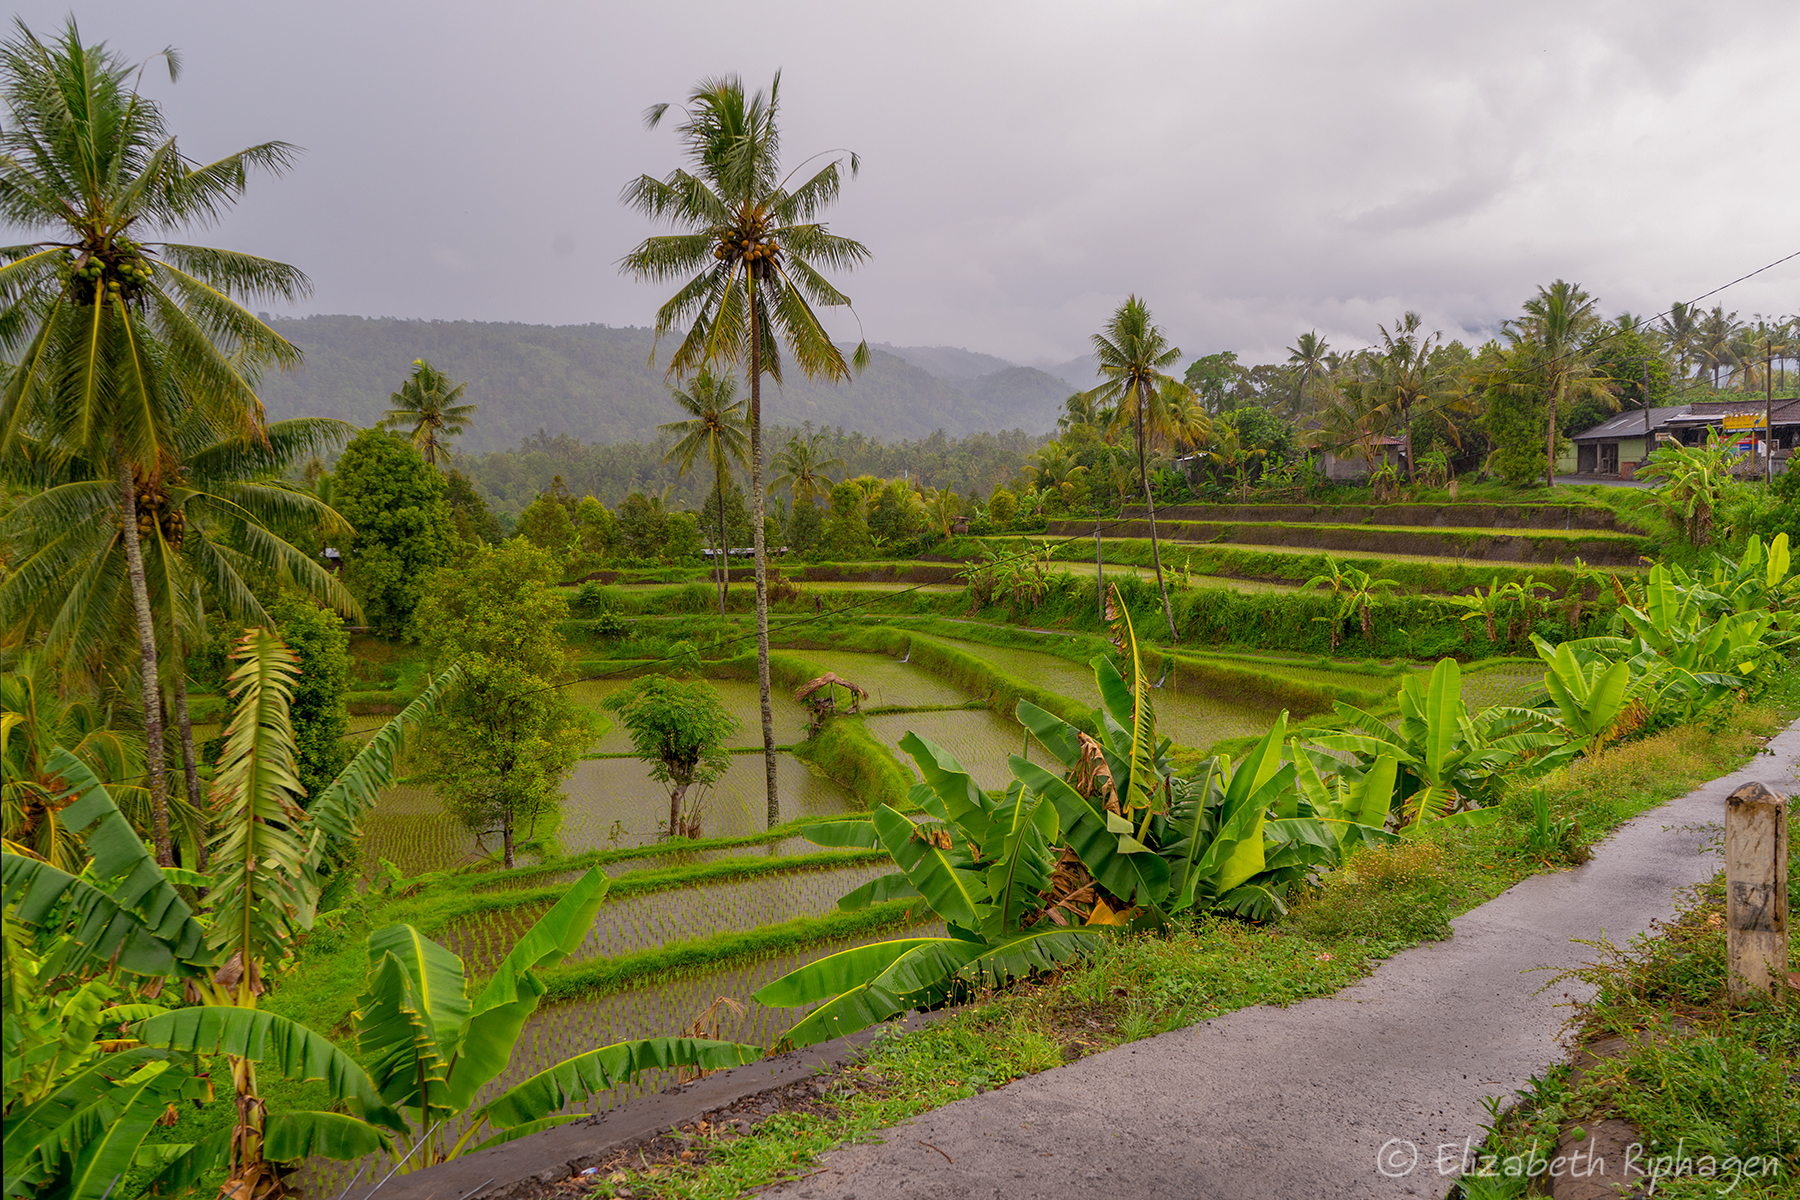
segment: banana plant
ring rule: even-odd
[[[885,847],[899,869],[841,898],[840,907],[851,911],[881,900],[916,899],[945,921],[950,936],[891,940],[840,952],[794,970],[754,993],[758,1003],[785,1007],[819,1004],[780,1038],[778,1048],[796,1048],[840,1036],[889,1019],[915,1007],[935,1005],[974,983],[999,984],[1090,952],[1107,930],[1101,922],[1070,928],[1045,918],[1057,863],[1058,816],[1053,801],[1017,778],[999,799],[986,793],[949,753],[911,732],[900,742],[922,775],[908,797],[924,818],[920,820],[883,804],[865,821],[832,822],[802,831],[820,845]],[[1012,756],[1015,773],[1025,760]]]
[[[743,1065],[762,1056],[755,1047],[714,1040],[667,1038],[628,1041],[601,1047],[544,1069],[479,1105],[476,1097],[507,1066],[524,1025],[547,991],[539,973],[575,951],[589,935],[610,883],[603,871],[593,867],[517,942],[486,984],[475,991],[459,957],[405,923],[376,931],[367,938],[370,972],[353,1017],[359,1054],[367,1062],[381,1100],[410,1118],[412,1137],[429,1139],[424,1153],[407,1157],[401,1171],[411,1171],[584,1117],[562,1109],[653,1068],[691,1067],[713,1069]],[[459,1138],[445,1147],[433,1134],[459,1117],[467,1122]]]
[[[1541,714],[1522,709],[1493,706],[1471,717],[1462,698],[1460,669],[1453,659],[1443,659],[1426,678],[1415,674],[1403,680],[1398,697],[1400,716],[1397,728],[1375,715],[1341,702],[1334,706],[1346,730],[1310,738],[1311,745],[1327,751],[1351,753],[1369,770],[1386,755],[1397,763],[1390,821],[1400,832],[1416,832],[1429,822],[1483,823],[1495,817],[1505,775],[1542,769],[1536,760],[1563,743]]]
[[[230,1052],[293,1080],[319,1080],[348,1112],[291,1112],[272,1116],[264,1130],[265,1146],[291,1160],[314,1155],[350,1159],[385,1147],[400,1119],[382,1101],[364,1069],[328,1040],[280,1017],[238,1009],[192,1008],[170,1010],[152,1001],[170,980],[206,980],[214,964],[204,928],[91,769],[65,749],[55,748],[48,761],[69,789],[61,817],[86,854],[83,869],[74,875],[42,860],[9,852],[0,857],[0,903],[4,910],[4,1028],[0,1056],[4,1063],[5,1194],[101,1200],[134,1168],[163,1168],[154,1182],[172,1191],[193,1185],[203,1172],[231,1164],[230,1129],[200,1145],[147,1145],[147,1137],[173,1102],[210,1098],[204,1055]]]
[[[1567,643],[1554,648],[1535,634],[1532,640],[1541,659],[1546,663],[1545,684],[1568,740],[1564,749],[1551,753],[1568,757],[1602,743],[1627,705],[1632,670],[1626,661],[1607,661],[1579,655],[1575,647]]]

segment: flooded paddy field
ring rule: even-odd
[[[892,749],[897,759],[916,775],[911,759],[898,745],[906,733],[915,732],[956,758],[982,788],[990,790],[1004,788],[1012,779],[1007,757],[1024,751],[1026,730],[1014,720],[986,710],[883,714],[864,719],[869,733]],[[1044,751],[1037,749],[1040,760]]]
[[[839,898],[895,868],[890,861],[874,861],[850,867],[807,869],[688,886],[606,901],[597,915],[592,931],[570,961],[612,957],[676,942],[703,939],[724,933],[742,932],[803,917],[818,917],[836,911]],[[489,974],[516,942],[551,906],[547,903],[466,918],[447,930],[439,940],[462,958],[471,974]]]
[[[712,679],[704,681],[718,691],[723,704],[741,723],[739,730],[724,742],[731,748],[761,747],[760,696],[755,680]],[[804,739],[809,722],[806,710],[793,696],[791,689],[776,685],[771,697],[777,745],[791,744]],[[632,679],[619,678],[586,681],[570,685],[564,690],[578,702],[598,710],[603,700],[631,685]],[[628,733],[613,713],[600,711],[612,726],[587,751],[594,754],[632,753],[632,746]]]
[[[668,817],[668,791],[650,778],[648,766],[634,757],[583,759],[565,782],[559,840],[563,853],[574,854],[616,847],[644,846],[655,842]],[[760,753],[733,754],[725,775],[702,795],[694,788],[684,800],[684,810],[700,807],[703,837],[747,836],[768,828],[764,763]],[[856,807],[849,792],[790,754],[778,753],[776,757],[782,821],[839,814]]]

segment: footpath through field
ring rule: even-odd
[[[1711,877],[1719,863],[1709,849],[1722,821],[1725,796],[1752,779],[1792,794],[1800,771],[1799,721],[1743,768],[1622,825],[1579,869],[1532,877],[1454,921],[1453,938],[1402,952],[1345,992],[1283,1008],[1257,1007],[1111,1050],[958,1102],[883,1133],[883,1144],[848,1147],[826,1155],[822,1171],[763,1194],[805,1200],[911,1200],[928,1197],[1081,1198],[1109,1195],[1170,1198],[1443,1197],[1459,1167],[1465,1145],[1480,1145],[1486,1097],[1509,1096],[1561,1056],[1557,1043],[1570,984],[1539,993],[1558,969],[1590,961],[1591,951],[1573,940],[1606,937],[1620,944],[1673,913],[1676,890]]]

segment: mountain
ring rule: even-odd
[[[951,380],[975,380],[981,376],[1014,368],[1016,364],[997,357],[956,347],[941,346],[929,347],[902,347],[880,342],[870,347],[893,355],[939,378]]]
[[[1097,360],[1090,353],[1062,363],[1043,362],[1039,364],[1042,371],[1066,384],[1070,391],[1084,391],[1093,388],[1100,382],[1096,376]]]
[[[296,319],[270,319],[271,327],[305,351],[301,372],[264,378],[262,395],[271,417],[332,416],[363,425],[373,424],[418,357],[468,383],[467,400],[480,407],[459,448],[475,453],[507,449],[542,430],[601,443],[652,440],[658,425],[677,418],[660,365],[674,346],[666,338],[657,366],[648,365],[655,338],[650,328],[415,320],[324,315]],[[766,423],[842,427],[888,441],[925,438],[940,428],[953,437],[1017,428],[1039,434],[1052,428],[1068,390],[1059,379],[988,356],[950,348],[872,348],[869,369],[845,385],[815,383],[791,370],[785,386],[763,385]],[[944,377],[918,364],[925,361],[960,374]]]

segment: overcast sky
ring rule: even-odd
[[[1620,0],[1180,2],[596,3],[591,0],[288,0],[100,0],[72,6],[85,32],[139,59],[173,43],[187,58],[181,82],[146,76],[189,155],[210,158],[256,141],[282,138],[306,149],[291,175],[260,181],[210,241],[296,263],[313,278],[315,295],[298,312],[647,326],[666,289],[620,277],[617,260],[651,229],[617,202],[626,180],[678,164],[673,125],[646,132],[640,114],[653,101],[679,101],[700,78],[733,71],[758,84],[782,69],[784,148],[790,162],[838,146],[857,150],[864,168],[828,218],[834,231],[866,242],[873,262],[841,282],[870,341],[967,347],[1026,362],[1073,358],[1126,293],[1138,292],[1189,356],[1227,349],[1267,362],[1310,327],[1350,350],[1408,307],[1451,335],[1488,330],[1554,277],[1577,280],[1601,297],[1605,311],[1655,312],[1800,248],[1800,2]],[[1741,314],[1800,312],[1800,258],[1718,297]],[[13,10],[42,32],[60,24],[70,5],[23,0]]]

